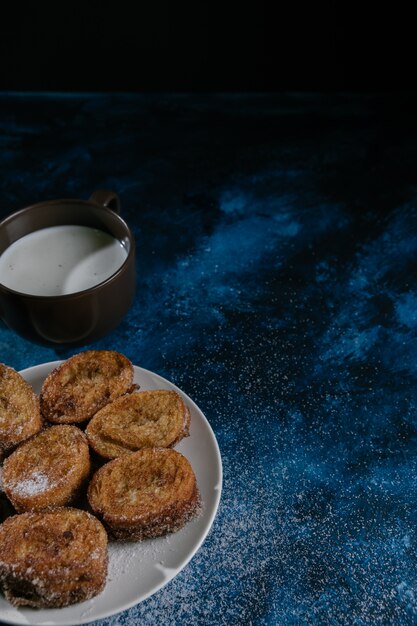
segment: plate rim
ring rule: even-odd
[[[223,464],[219,444],[210,423],[203,412],[189,395],[171,381],[157,373],[132,363],[134,369],[151,376],[168,385],[179,393],[198,413],[200,418],[204,422],[207,429],[216,454],[217,464],[218,480],[213,490],[215,492],[214,505],[201,534],[193,548],[181,562],[180,566],[171,570],[169,576],[165,576],[160,583],[152,587],[150,591],[141,596],[139,600],[135,599],[126,603],[115,611],[109,612],[105,610],[99,614],[94,616],[90,615],[78,620],[77,624],[87,624],[91,622],[112,617],[129,609],[139,604],[155,594],[174,579],[188,564],[202,546],[211,530],[216,516],[218,512],[223,488]],[[25,624],[29,626],[32,624],[40,626],[44,623],[50,626],[73,626],[74,621],[65,619],[57,621],[48,619],[38,622],[34,622],[26,617],[21,620],[17,621],[12,618],[1,615],[1,619],[5,623],[19,626]],[[19,370],[18,373],[24,377],[30,372],[39,368],[48,368],[50,373],[67,359],[60,359],[41,363]],[[49,609],[39,609],[44,612]],[[19,609],[24,611],[26,606]],[[63,608],[72,609],[71,606]]]

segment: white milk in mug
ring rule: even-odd
[[[127,250],[119,240],[101,230],[79,225],[61,225],[35,231],[15,241],[4,251],[0,258],[0,283],[9,288],[24,294],[40,296],[56,296],[76,293],[90,288],[110,278],[123,264],[127,257]]]

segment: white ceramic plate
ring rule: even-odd
[[[215,436],[206,418],[194,402],[176,386],[160,376],[142,368],[134,366],[134,381],[140,385],[141,390],[152,389],[173,389],[181,394],[191,411],[190,436],[179,443],[175,448],[186,456],[194,469],[203,501],[203,513],[179,531],[168,536],[136,543],[109,544],[109,572],[106,587],[100,595],[86,602],[60,609],[46,609],[14,608],[0,594],[0,621],[12,624],[21,624],[59,626],[82,624],[107,617],[133,606],[156,592],[180,572],[201,546],[213,522],[220,500],[222,485],[222,468],[220,452]],[[39,394],[44,378],[62,361],[54,361],[29,368],[20,372]]]

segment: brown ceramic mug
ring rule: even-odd
[[[8,326],[24,337],[37,341],[59,344],[84,344],[102,337],[120,322],[133,301],[135,289],[135,242],[131,231],[119,214],[120,204],[118,196],[109,190],[97,190],[88,200],[68,199],[48,201],[32,205],[13,213],[0,222],[0,256],[21,238],[42,229],[65,226],[81,226],[103,232],[120,243],[124,250],[124,260],[107,279],[82,290],[56,295],[40,295],[36,293],[28,293],[0,282],[0,316]],[[32,263],[29,257],[27,263]]]

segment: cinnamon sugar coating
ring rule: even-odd
[[[18,512],[29,511],[40,511],[67,504],[75,498],[90,472],[90,460],[88,444],[85,434],[75,426],[67,425],[56,425],[43,431],[17,448],[5,461],[3,467],[3,487],[5,493]]]
[[[177,443],[184,437],[189,435],[190,413],[182,398],[177,392],[170,390],[152,390],[133,393],[119,398],[102,409],[94,416],[87,426],[86,433],[91,447],[101,456],[108,459],[116,458],[124,454],[144,448],[163,447],[171,447]]]
[[[33,389],[24,379],[20,374],[10,367],[0,363],[0,457],[5,453],[10,452],[13,448],[41,430],[42,424],[39,406],[39,401]]]
[[[101,523],[93,516],[85,511],[71,508],[61,508],[45,513],[25,513],[8,518],[0,527],[0,586],[6,598],[15,606],[23,605],[44,608],[63,607],[92,598],[103,590],[106,581],[108,560],[107,553],[107,535]]]
[[[177,531],[197,513],[200,507],[200,499],[196,479],[189,461],[177,451],[170,449],[145,449],[122,456],[107,463],[94,474],[88,489],[88,500],[93,511],[104,523],[114,537],[120,540],[141,540],[145,538],[154,537]]]
[[[133,384],[133,365],[125,356],[115,351],[99,350],[90,350],[75,355],[64,362],[51,372],[45,380],[41,391],[40,400],[41,414],[49,421],[53,423],[78,423],[88,421],[96,413],[107,404],[122,395],[132,390]]]

